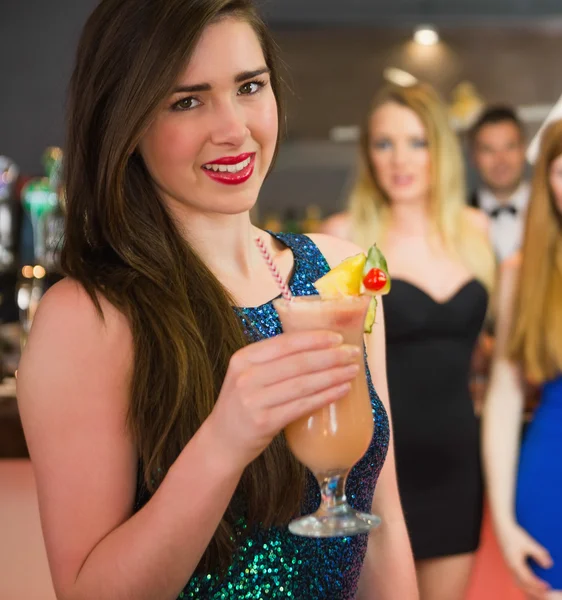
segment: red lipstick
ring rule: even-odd
[[[216,182],[228,185],[236,185],[244,183],[250,178],[253,173],[255,165],[255,153],[244,153],[237,156],[227,156],[216,159],[203,165],[202,169],[206,175]]]

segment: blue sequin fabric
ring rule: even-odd
[[[193,577],[179,596],[183,599],[218,600],[287,600],[351,600],[355,597],[361,568],[367,548],[367,534],[350,537],[317,539],[294,536],[285,528],[259,529],[249,534],[237,549],[231,566],[223,579],[212,573]],[[389,425],[386,412],[375,391],[367,368],[367,374],[375,426],[374,435],[368,451],[352,470],[348,478],[346,493],[351,507],[364,512],[370,512],[374,488],[386,455],[389,439]],[[295,296],[317,294],[313,283],[330,270],[327,262],[315,244],[307,236],[292,234],[276,234],[277,239],[290,248],[294,256],[294,266],[289,288]],[[281,326],[272,302],[257,307],[236,309],[249,336],[255,340],[281,334]],[[315,511],[320,501],[319,487],[309,472],[302,514],[308,514]]]

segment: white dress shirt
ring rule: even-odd
[[[477,191],[478,207],[490,216],[490,239],[498,261],[502,261],[522,247],[527,207],[529,201],[530,191],[530,186],[528,182],[522,182],[506,203],[500,203],[489,189],[483,188]]]

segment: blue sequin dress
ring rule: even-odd
[[[355,597],[361,568],[367,548],[367,534],[350,537],[317,539],[294,536],[285,528],[259,529],[250,533],[238,548],[225,578],[221,580],[215,573],[193,576],[178,598],[184,599],[215,600],[351,600]],[[375,426],[375,432],[368,451],[352,470],[347,481],[346,494],[352,507],[363,512],[370,512],[374,488],[386,455],[389,439],[389,426],[387,414],[375,391],[367,367],[367,374]],[[315,244],[307,236],[290,234],[276,234],[277,239],[290,248],[294,256],[294,267],[290,283],[291,292],[296,296],[317,294],[313,283],[330,270],[327,262]],[[281,334],[280,322],[271,302],[258,307],[235,309],[253,341]],[[310,472],[301,514],[308,514],[315,511],[320,501],[319,487]]]

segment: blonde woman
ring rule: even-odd
[[[479,542],[482,506],[482,491],[479,452],[479,430],[468,387],[471,357],[485,317],[496,264],[487,239],[487,218],[477,210],[466,207],[463,166],[458,140],[448,124],[446,108],[432,88],[422,83],[408,87],[388,86],[378,93],[362,132],[359,171],[346,213],[336,215],[325,223],[324,231],[353,240],[365,248],[377,241],[387,257],[394,285],[385,303],[388,377],[394,428],[399,486],[417,566],[421,600],[462,600],[467,586],[474,552]]]
[[[509,566],[520,587],[534,600],[562,598],[562,243],[562,121],[556,121],[545,130],[538,160],[535,167],[524,243],[522,253],[503,263],[498,296],[499,317],[492,375],[484,416],[484,456],[492,512],[500,543]],[[519,435],[522,419],[525,380],[541,386],[540,404],[519,449]]]

